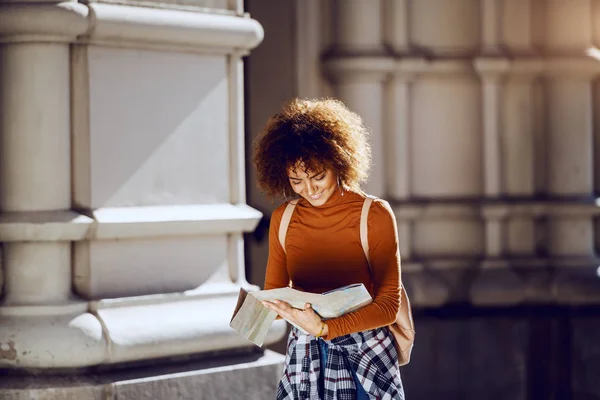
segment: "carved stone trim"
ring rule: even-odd
[[[138,45],[157,46],[161,47],[176,46],[181,49],[210,48],[240,49],[248,50],[255,47],[262,41],[264,33],[262,27],[257,21],[247,17],[240,17],[218,14],[203,13],[174,10],[165,10],[107,4],[91,3],[89,7],[93,15],[94,25],[90,33],[83,41],[91,44]]]
[[[72,241],[153,237],[166,236],[221,234],[252,231],[262,216],[260,212],[244,204],[213,204],[207,205],[105,208],[92,212],[90,217],[71,211],[39,212],[17,212],[0,214],[0,241],[7,242],[57,241]]]
[[[74,2],[65,2],[56,4],[36,4],[26,5],[18,4],[0,5],[0,43],[27,42],[67,42],[74,41],[78,36],[86,33],[89,29],[90,20],[88,7],[80,3]]]
[[[124,5],[93,3],[86,5],[74,2],[64,2],[56,4],[0,5],[0,43],[31,42],[75,42],[97,44],[186,51],[208,51],[225,53],[252,49],[263,40],[264,33],[261,25],[246,14],[242,16],[235,16],[226,14],[138,7]]]

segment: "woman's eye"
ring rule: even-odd
[[[302,182],[296,181],[292,181],[292,185],[296,186],[300,184]]]
[[[323,180],[326,175],[321,175],[320,177],[314,178],[318,181],[319,181]]]

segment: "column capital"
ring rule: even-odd
[[[592,58],[580,57],[554,57],[544,59],[544,76],[551,78],[573,78],[585,80],[591,80],[600,74],[600,61]]]
[[[324,61],[324,70],[329,79],[334,82],[361,81],[365,82],[382,81],[386,79],[395,69],[395,61],[393,57],[387,56],[373,56],[369,57],[332,57]]]
[[[81,35],[87,33],[90,28],[89,10],[86,5],[72,1],[57,3],[5,4],[0,5],[0,43],[31,42],[73,42]]]
[[[426,71],[428,67],[428,63],[426,59],[422,57],[407,57],[405,58],[401,58],[396,61],[396,67],[393,76],[398,80],[404,82],[410,82],[414,80],[421,74]]]
[[[502,57],[479,57],[474,60],[474,68],[484,80],[489,81],[497,81],[505,77],[509,72],[511,67],[511,63],[509,59]]]
[[[511,61],[511,67],[509,72],[510,78],[514,79],[523,80],[532,80],[542,74],[544,70],[545,66],[543,59],[539,58],[518,58]]]

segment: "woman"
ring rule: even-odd
[[[322,293],[345,285],[362,282],[372,295],[372,303],[356,311],[337,318],[322,320],[308,303],[303,310],[295,309],[283,301],[264,302],[266,306],[295,325],[289,335],[284,372],[277,391],[277,399],[403,399],[404,395],[393,338],[387,327],[395,321],[400,305],[400,262],[395,217],[388,204],[378,199],[371,205],[368,217],[368,236],[370,267],[361,247],[359,227],[362,208],[366,196],[359,187],[367,178],[370,165],[370,148],[367,141],[368,132],[359,116],[335,100],[296,100],[288,104],[280,113],[271,118],[257,140],[254,156],[259,185],[271,198],[283,195],[287,201],[273,212],[270,225],[268,261],[264,289],[271,289],[289,286],[308,292]],[[299,199],[291,218],[283,245],[279,241],[279,228],[288,198],[295,194]]]

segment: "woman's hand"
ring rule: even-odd
[[[314,311],[309,303],[306,303],[303,310],[293,308],[286,302],[279,300],[273,300],[271,301],[263,301],[262,303],[268,308],[276,312],[278,315],[304,329],[305,331],[314,336],[326,336],[328,332],[327,324],[322,321],[318,314]]]

